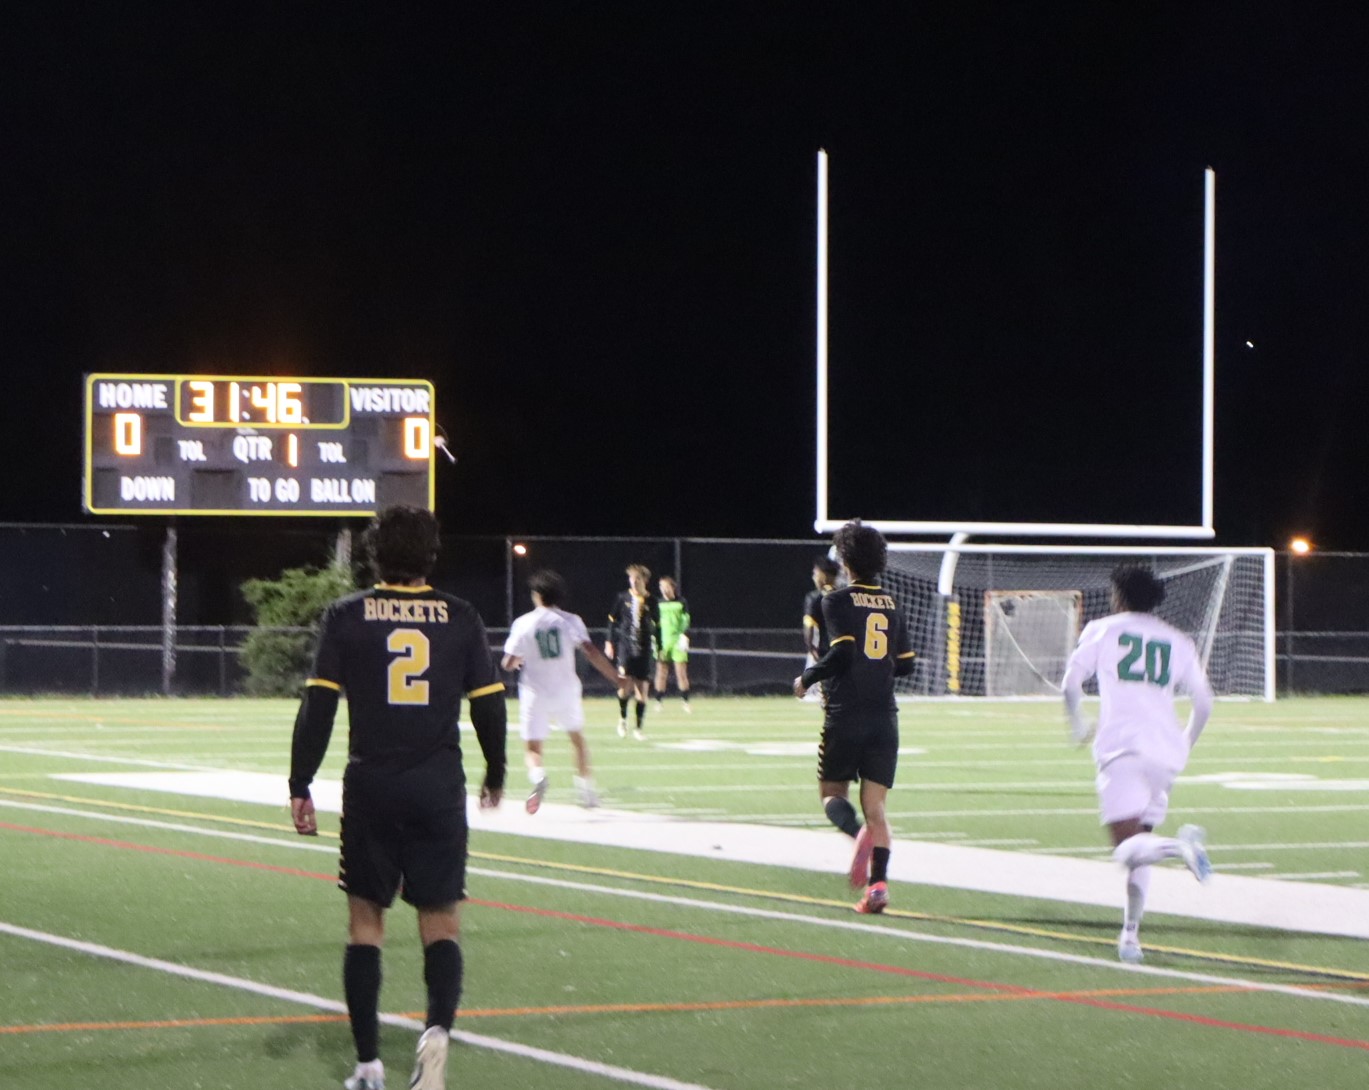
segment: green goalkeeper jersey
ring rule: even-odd
[[[660,647],[662,651],[669,651],[675,648],[680,636],[689,629],[690,619],[687,603],[682,597],[669,600],[663,599],[658,600]]]

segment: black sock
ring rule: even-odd
[[[643,725],[646,708],[646,703],[638,698],[634,703],[635,707],[636,729],[641,730]]]
[[[680,694],[682,699],[683,703],[688,704],[689,702],[689,689],[683,689]]]
[[[870,882],[874,883],[887,881],[887,871],[890,854],[890,849],[886,848],[875,847],[872,849]]]
[[[463,959],[460,946],[453,940],[440,940],[426,946],[424,950],[424,976],[428,997],[426,1026],[440,1026],[447,1031],[451,1030],[462,989]]]
[[[618,699],[620,710],[620,718],[625,720],[627,716],[628,698],[627,696],[620,696]]]
[[[859,831],[860,825],[854,808],[847,799],[836,796],[827,798],[824,802],[824,810],[829,821],[841,831],[854,839]]]
[[[381,949],[372,945],[351,944],[346,947],[343,967],[344,991],[359,1064],[378,1059],[378,1004],[381,982]]]

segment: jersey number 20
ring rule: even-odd
[[[429,682],[420,677],[430,666],[430,642],[422,631],[402,628],[391,631],[387,639],[387,650],[398,656],[390,662],[388,669],[388,702],[392,705],[427,705],[429,701]]]
[[[1167,686],[1170,680],[1171,643],[1163,640],[1146,641],[1138,634],[1123,633],[1119,636],[1118,645],[1127,651],[1118,663],[1118,680],[1133,682],[1148,682],[1161,686]],[[1144,661],[1143,669],[1139,665],[1143,657]]]

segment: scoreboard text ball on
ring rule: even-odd
[[[368,515],[397,502],[433,509],[434,390],[425,380],[122,374],[87,374],[85,382],[83,507],[92,514],[207,515]]]

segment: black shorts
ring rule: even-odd
[[[644,654],[630,656],[618,660],[617,665],[621,676],[638,681],[649,681],[653,674],[653,656],[649,653]]]
[[[435,908],[464,899],[468,838],[464,777],[445,760],[401,772],[388,772],[350,765],[344,775],[338,888],[388,909],[398,891],[406,902],[418,908]]]
[[[820,781],[845,782],[868,780],[888,788],[894,787],[899,745],[898,719],[897,710],[873,709],[834,714],[829,712],[824,720],[819,748],[818,777]]]

